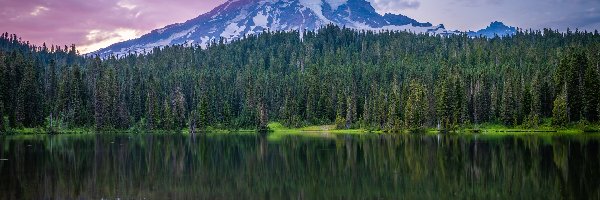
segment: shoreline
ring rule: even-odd
[[[523,128],[505,127],[501,125],[485,125],[480,128],[463,128],[452,131],[446,131],[430,128],[418,131],[402,130],[396,132],[383,130],[373,130],[361,128],[353,129],[336,129],[334,125],[320,125],[297,128],[284,127],[281,123],[273,122],[268,125],[269,129],[268,134],[302,135],[305,134],[317,134],[324,133],[337,135],[340,134],[346,135],[363,134],[420,134],[435,135],[439,134],[458,135],[513,135],[526,134],[553,135],[576,134],[589,134],[600,133],[599,129],[584,130],[584,128],[571,127],[567,128],[540,127],[536,128]],[[25,128],[21,129],[12,129],[0,133],[0,135],[45,135],[68,134],[96,134],[100,133],[145,134],[157,134],[161,133],[168,134],[182,134],[187,135],[191,134],[187,128],[180,131],[170,130],[139,130],[135,129],[121,130],[104,130],[98,131],[91,128],[81,128],[54,130],[50,131],[44,128]],[[195,132],[198,134],[259,134],[256,129],[243,129],[233,130],[209,128],[209,129]]]

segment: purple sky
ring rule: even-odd
[[[109,45],[113,43],[138,37],[152,30],[170,24],[184,21],[195,17],[212,9],[225,1],[221,0],[0,0],[0,32],[16,33],[20,37],[35,44],[41,44],[45,42],[49,44],[67,45],[75,43],[81,52],[89,52]]]
[[[226,0],[0,0],[0,31],[18,34],[22,38],[36,44],[42,43],[64,45],[75,43],[82,53],[90,52],[117,42],[138,37],[154,29],[191,19],[214,8]],[[600,0],[369,0],[378,12],[402,13],[419,21],[437,24],[444,23],[448,29],[469,30],[475,30],[483,28],[493,21],[498,20],[512,26],[537,29],[545,27],[563,30],[568,27],[589,30],[600,29]]]

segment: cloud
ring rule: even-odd
[[[210,10],[226,0],[172,0],[168,1],[158,0],[34,0],[0,0],[0,25],[0,31],[14,33],[25,40],[38,45],[43,43],[61,45],[76,44],[81,53],[85,53],[107,46],[113,43],[135,38],[154,29],[163,27],[170,24],[181,22],[193,18]]]
[[[582,12],[575,12],[568,15],[564,15],[556,18],[552,18],[551,20],[547,22],[542,24],[541,27],[547,27],[564,31],[568,28],[572,30],[577,29],[582,30],[586,30],[591,31],[595,29],[600,31],[600,13],[596,11],[596,7],[591,7]]]
[[[504,0],[453,0],[453,3],[464,6],[471,7],[478,7],[488,5],[500,5],[504,3],[506,1]]]
[[[38,6],[36,7],[35,7],[33,11],[30,14],[30,15],[35,16],[37,16],[42,13],[49,10],[49,9],[43,6]]]
[[[41,45],[42,43],[62,45],[76,44],[82,53],[89,52],[116,42],[132,39],[150,31],[171,24],[186,21],[206,12],[221,4],[227,0],[61,0],[0,0],[0,32],[15,33],[34,44]],[[448,28],[467,30],[474,30],[485,26],[492,20],[499,20],[524,28],[538,28],[551,27],[563,30],[567,27],[578,28],[589,30],[600,29],[600,19],[599,15],[600,1],[595,0],[441,0],[368,0],[379,13],[401,13],[421,21],[427,21],[446,24]]]
[[[88,32],[86,37],[88,44],[78,47],[80,52],[91,52],[98,49],[108,46],[117,42],[123,41],[134,38],[140,37],[145,32],[138,30],[122,28],[117,29],[112,31],[100,30],[95,29]]]
[[[138,7],[138,6],[129,2],[125,1],[122,0],[122,1],[117,2],[117,5],[120,7],[130,10],[132,10]]]
[[[421,4],[419,1],[415,0],[366,0],[370,2],[377,12],[382,13],[396,13],[403,10],[408,9],[418,9]]]

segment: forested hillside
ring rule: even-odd
[[[62,129],[85,127],[101,130],[124,130],[133,127],[151,130],[179,130],[185,128],[202,130],[208,127],[227,129],[250,128],[264,129],[269,121],[277,121],[292,127],[327,124],[336,124],[338,128],[364,128],[394,131],[438,127],[444,130],[454,130],[465,125],[492,123],[535,128],[544,120],[550,120],[554,126],[566,126],[581,122],[598,123],[600,107],[600,37],[598,33],[571,32],[561,33],[549,30],[520,32],[511,37],[489,39],[460,36],[432,36],[398,32],[359,32],[330,25],[315,32],[269,32],[256,36],[248,36],[227,44],[223,41],[211,43],[208,48],[172,46],[154,50],[148,54],[104,59],[79,56],[74,47],[35,47],[7,33],[0,38],[0,115],[6,118],[0,121],[3,130],[27,127],[48,127]]]

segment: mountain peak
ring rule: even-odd
[[[404,15],[388,14],[383,16],[377,13],[371,4],[365,0],[230,0],[210,11],[183,23],[172,24],[160,29],[154,30],[140,38],[118,43],[92,53],[105,57],[112,54],[121,55],[131,53],[138,53],[149,52],[154,48],[168,45],[183,44],[198,45],[204,47],[216,40],[223,38],[229,41],[243,37],[244,35],[259,34],[265,30],[278,31],[305,30],[316,30],[328,24],[332,24],[360,30],[370,30],[374,31],[385,30],[410,31],[417,33],[433,33],[444,32],[443,27],[433,26],[429,23],[421,23]]]
[[[509,26],[506,26],[503,22],[495,21],[493,23],[492,21],[488,27],[489,28],[504,28]]]
[[[485,37],[489,38],[510,36],[516,34],[516,28],[505,25],[503,22],[497,21],[493,21],[495,22],[491,22],[489,26],[476,32],[471,31],[467,33],[470,37]]]
[[[434,26],[430,23],[422,23],[404,15],[387,13],[383,15],[377,13],[369,1],[363,0],[229,0],[210,11],[186,22],[169,25],[163,28],[154,30],[147,34],[135,39],[114,44],[90,54],[105,57],[112,55],[122,55],[132,53],[137,54],[150,52],[156,47],[185,44],[204,47],[208,46],[211,42],[223,39],[230,41],[241,38],[246,35],[259,34],[266,30],[276,31],[309,30],[316,30],[328,24],[332,24],[358,30],[380,31],[384,30],[397,31],[409,31],[415,33],[437,34],[448,35],[458,33],[454,31],[447,31],[443,25]]]

